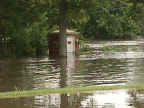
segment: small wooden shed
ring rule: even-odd
[[[79,52],[79,32],[72,31],[67,29],[66,31],[67,41],[67,52],[72,52],[70,53],[77,52],[75,53]],[[48,34],[49,46],[49,54],[59,54],[59,30],[52,32]]]

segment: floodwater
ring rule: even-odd
[[[117,90],[115,90],[113,91],[88,92],[84,93],[64,94],[52,94],[43,96],[27,97],[29,98],[22,97],[14,99],[1,99],[0,104],[1,108],[144,108],[144,91],[137,91]]]
[[[128,84],[137,84],[144,83],[144,40],[140,40],[136,41],[105,41],[85,42],[85,44],[95,49],[100,49],[98,48],[106,45],[115,46],[128,46],[128,51],[113,52],[97,51],[95,50],[93,54],[89,55],[77,55],[69,53],[67,58],[59,58],[51,56],[50,57],[46,56],[36,57],[14,58],[0,59],[0,92],[13,91],[17,89],[20,90],[26,90],[46,88],[76,87],[81,86],[109,86],[120,85],[122,86]],[[1,99],[0,106],[6,108],[22,108],[28,107],[32,108],[35,107],[42,108],[40,107],[49,108],[81,108],[79,107],[86,108],[90,107],[107,108],[140,108],[144,107],[144,91],[139,91],[115,90],[117,91],[112,91],[90,92],[86,93],[66,94],[53,94],[45,96],[40,96],[24,98],[12,99]]]

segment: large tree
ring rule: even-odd
[[[67,56],[67,46],[66,35],[67,23],[67,19],[70,17],[68,16],[72,16],[71,19],[74,17],[78,16],[79,14],[83,13],[83,17],[85,17],[84,12],[84,10],[88,9],[86,8],[91,8],[89,7],[95,4],[93,3],[97,3],[92,1],[94,0],[58,0],[60,1],[56,0],[52,2],[56,3],[54,4],[59,6],[59,31],[60,35],[59,33],[60,37],[59,38],[60,42],[59,40],[60,44],[59,42],[60,46],[59,51],[59,56]],[[77,19],[77,22],[79,22],[78,20],[80,19]],[[70,19],[69,22],[71,22]]]
[[[67,44],[66,35],[67,23],[67,19],[66,21],[67,17],[68,3],[66,0],[60,0],[59,7],[60,22],[59,29],[59,39],[60,45],[59,52],[59,56],[67,56]]]

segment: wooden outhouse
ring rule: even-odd
[[[67,52],[72,52],[70,53],[77,52],[75,53],[79,52],[79,32],[72,31],[67,29],[66,31],[67,43]],[[49,54],[59,54],[59,30],[49,33],[48,40],[49,38]]]

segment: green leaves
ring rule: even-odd
[[[126,14],[129,13],[129,8],[130,4],[126,3],[121,0],[116,0],[118,1],[114,1],[108,2],[107,0],[108,5],[106,6],[100,7],[98,13],[94,14],[90,14],[90,21],[86,24],[85,29],[86,33],[85,31],[84,35],[89,38],[93,37],[97,39],[131,39],[135,38],[140,31],[140,29],[135,20],[134,20],[129,16]]]
[[[27,53],[42,53],[46,49],[47,41],[47,34],[55,30],[59,29],[60,16],[59,13],[59,4],[61,0],[8,0],[4,1],[1,1],[0,6],[0,43],[2,44],[3,48],[0,49],[4,49],[4,43],[2,40],[7,36],[7,40],[8,50],[10,55],[23,55]],[[80,32],[83,36],[87,38],[106,39],[131,39],[136,37],[141,31],[139,27],[143,28],[143,13],[139,14],[138,12],[144,12],[143,4],[143,0],[65,0],[67,7],[67,25],[69,29],[74,29]],[[20,42],[14,42],[18,40]]]
[[[6,1],[1,3],[0,6],[0,26],[0,37],[3,38],[6,36],[7,38],[7,42],[8,56],[15,56],[19,55],[21,56],[27,54],[41,53],[47,49],[46,47],[47,43],[47,36],[48,32],[58,28],[56,25],[53,25],[53,24],[48,15],[48,14],[50,10],[49,6],[52,4],[46,4],[46,0],[42,0],[38,1],[30,0],[8,0]],[[6,35],[5,33],[5,29],[7,30],[7,34]],[[48,5],[48,9],[47,7]]]

